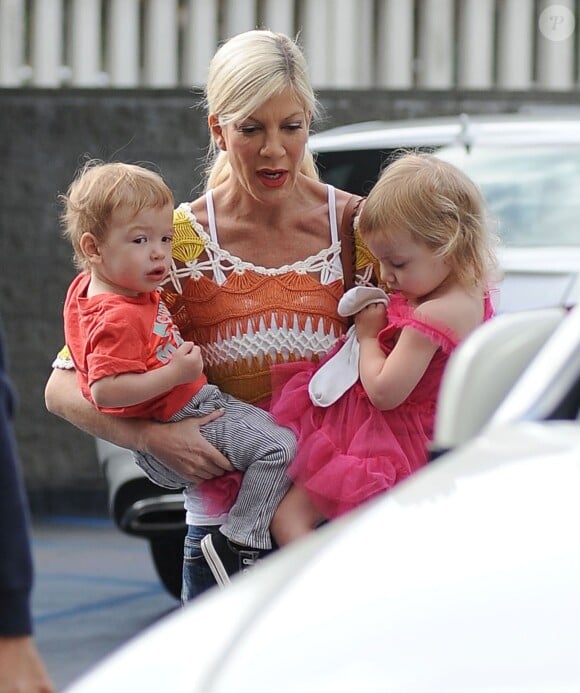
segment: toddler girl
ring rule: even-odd
[[[277,510],[271,528],[280,546],[305,534],[325,518],[335,518],[387,490],[425,464],[432,435],[438,393],[445,365],[456,346],[493,313],[489,287],[497,262],[483,198],[477,186],[456,167],[429,154],[409,153],[387,166],[365,202],[358,221],[360,235],[378,262],[388,294],[376,295],[376,289],[357,287],[346,294],[338,306],[343,315],[355,313],[353,333],[343,346],[316,369],[311,365],[283,364],[274,371],[278,383],[271,412],[279,423],[292,429],[298,437],[298,453],[287,471],[294,484]],[[340,383],[344,383],[345,394],[340,394]]]

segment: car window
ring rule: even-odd
[[[456,165],[467,173],[480,187],[498,224],[498,232],[506,245],[513,247],[580,246],[580,150],[572,148],[549,148],[536,147],[511,149],[488,148],[480,147],[467,151],[462,147],[453,146],[439,150],[436,155]]]
[[[382,169],[391,162],[393,158],[402,152],[401,148],[384,148],[378,149],[327,151],[313,153],[320,176],[323,181],[340,189],[346,190],[354,194],[366,196],[376,181]],[[433,151],[433,147],[412,148],[415,151]]]
[[[361,150],[315,153],[315,160],[321,179],[337,188],[349,191],[354,194],[367,195],[377,178],[380,171],[388,160],[389,152],[373,149],[371,150]]]

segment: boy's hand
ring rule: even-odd
[[[201,375],[203,368],[203,362],[200,347],[191,342],[183,342],[173,354],[170,362],[167,366],[173,377],[175,386],[196,380]]]

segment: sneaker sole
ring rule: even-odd
[[[200,547],[213,576],[220,587],[224,587],[231,582],[230,578],[214,548],[211,535],[204,536],[200,543]]]

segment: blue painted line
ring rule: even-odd
[[[121,586],[136,586],[146,588],[158,587],[159,583],[154,580],[139,580],[128,578],[109,577],[104,575],[99,576],[95,575],[85,575],[74,573],[47,573],[37,572],[35,579],[37,583],[42,583],[68,581],[93,584]]]
[[[87,527],[95,527],[114,528],[115,526],[111,518],[101,517],[68,516],[52,515],[50,516],[34,518],[33,524],[40,525],[65,525]]]
[[[60,620],[77,616],[114,607],[157,595],[162,589],[158,588],[137,593],[98,601],[93,603],[57,611],[50,612],[35,616],[33,618],[35,624],[40,624]]]
[[[94,542],[93,540],[72,542],[67,536],[60,539],[33,539],[31,543],[34,549],[63,548],[67,550],[99,551],[116,552],[137,552],[141,553],[147,549],[147,544],[143,542],[142,543],[136,542],[133,544],[115,546],[108,542],[104,542],[100,540]]]

